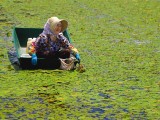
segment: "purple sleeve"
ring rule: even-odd
[[[47,43],[46,41],[48,40],[46,35],[41,34],[37,39],[36,42],[36,46],[35,44],[36,48],[36,51],[39,52],[44,52],[47,46],[46,42]]]
[[[64,48],[68,48],[70,45],[69,41],[68,40],[63,34],[59,34],[57,37],[60,41],[61,46]]]

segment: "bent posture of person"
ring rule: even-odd
[[[44,29],[42,33],[37,37],[35,41],[31,43],[31,44],[28,48],[28,52],[32,57],[31,63],[34,65],[38,64],[37,63],[37,57],[52,58],[56,57],[57,58],[69,58],[71,54],[77,59],[80,64],[80,56],[77,49],[72,45],[71,44],[67,38],[63,35],[63,32],[67,29],[68,25],[68,23],[66,20],[60,19],[56,17],[52,17],[50,18],[49,18],[44,26]]]

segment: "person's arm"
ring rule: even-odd
[[[78,53],[79,53],[77,49],[77,47],[76,49],[73,45],[69,44],[68,48],[69,48],[72,54],[75,55]]]
[[[78,51],[75,47],[70,44],[69,46],[69,50],[70,49],[72,54],[75,56],[79,63],[80,63],[80,55]]]
[[[64,36],[62,35],[64,34],[59,34],[59,36],[58,36],[62,43],[62,47],[65,48],[69,48],[69,50],[70,50],[72,55],[74,55],[79,62],[80,64],[80,56],[78,51],[74,46],[70,44],[69,40]]]

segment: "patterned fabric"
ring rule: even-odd
[[[37,40],[33,42],[28,46],[27,50],[28,48],[28,52],[31,56],[34,53],[44,56],[57,54],[55,53],[57,52],[61,49],[69,49],[71,53],[71,54],[76,55],[74,54],[78,53],[78,50],[73,46],[69,43],[68,39],[61,34],[59,34],[56,38],[55,36],[55,40],[51,40],[51,37],[47,36],[44,34],[40,34],[40,36],[36,39]]]
[[[55,34],[51,31],[49,22],[48,20],[44,26],[44,29],[42,33],[46,35],[49,34],[50,34],[54,35]]]
[[[70,45],[70,44],[66,37],[65,37],[61,34],[59,34],[56,36],[47,35],[47,37],[45,34],[41,34],[40,37],[38,37],[35,43],[35,45],[36,53],[42,55],[46,56],[49,55],[53,55],[57,53],[55,52],[57,52],[62,48],[67,49]]]
[[[47,22],[44,26],[44,30],[43,31],[36,40],[37,41],[33,42],[32,43],[28,48],[28,52],[31,56],[34,53],[44,56],[54,55],[55,54],[61,49],[69,49],[71,54],[76,55],[74,54],[78,53],[78,50],[74,47],[73,47],[65,36],[61,33],[60,33],[57,35],[56,35],[51,31],[50,26],[48,22],[47,20]]]

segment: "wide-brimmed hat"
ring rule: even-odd
[[[60,21],[62,25],[62,29],[61,32],[63,32],[67,29],[68,25],[68,22],[67,21],[63,19],[59,19],[58,17],[52,17],[48,19],[48,23],[50,24],[50,28],[53,32],[55,27]]]

